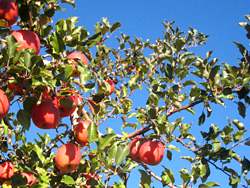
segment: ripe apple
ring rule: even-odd
[[[139,150],[142,144],[143,143],[147,140],[146,139],[141,137],[136,137],[135,140],[134,138],[130,144],[130,154],[131,158],[135,160],[137,162],[141,162],[139,155]]]
[[[13,37],[17,40],[17,43],[21,45],[21,46],[17,48],[17,51],[23,49],[31,48],[35,50],[35,53],[37,56],[40,50],[40,42],[39,38],[35,32],[27,30],[17,30],[12,32]]]
[[[76,127],[75,126],[74,133],[76,133],[75,139],[77,143],[83,146],[85,146],[88,142],[87,137],[88,139],[88,128],[91,122],[92,121],[86,120],[81,121]]]
[[[78,96],[74,91],[70,90],[61,91],[63,90],[61,88],[57,93],[63,92],[64,93],[69,94],[69,96],[58,96],[54,97],[53,103],[57,105],[59,109],[60,113],[61,118],[62,117],[66,117],[71,115],[75,110],[78,104]],[[63,100],[64,98],[68,100],[71,100],[73,103],[74,107],[70,106],[65,106],[64,104],[60,104],[60,100]]]
[[[0,165],[0,178],[7,179],[11,178],[14,174],[14,167],[13,163],[7,161],[3,163]]]
[[[71,172],[76,170],[80,163],[81,157],[81,153],[80,148],[76,145],[72,143],[67,143],[69,144],[64,144],[60,147],[57,150],[55,156],[55,163],[58,169],[63,172],[68,173],[66,172]]]
[[[38,127],[42,129],[51,129],[56,128],[56,127],[60,120],[60,112],[57,106],[49,100],[43,99],[39,105],[35,104],[33,106],[31,112],[31,117],[33,121],[34,124]]]
[[[35,179],[32,173],[25,172],[21,172],[20,174],[26,177],[27,181],[27,185],[26,183],[27,186],[31,186],[35,183]]]
[[[48,86],[43,87],[45,86],[37,86],[33,88],[35,93],[37,92],[35,91],[40,92],[38,91],[42,92],[42,99],[45,99],[52,100],[51,91],[52,91],[50,87]]]
[[[72,76],[73,77],[79,77],[79,75],[77,71],[77,67],[78,65],[77,61],[74,60],[79,60],[83,62],[86,65],[88,65],[88,60],[86,56],[82,53],[76,52],[69,54],[66,58],[70,60],[72,60],[70,64],[72,64],[73,71]]]
[[[162,143],[157,141],[146,141],[140,146],[139,153],[140,160],[146,164],[151,165],[158,165],[162,160],[164,156],[164,147]]]
[[[15,24],[18,18],[18,7],[13,0],[1,0],[0,3],[0,19],[6,20],[5,21],[5,26],[3,27],[10,27]]]
[[[110,85],[110,91],[106,92],[105,96],[110,96],[113,92],[114,88],[115,90],[115,85],[113,81],[109,79],[105,81]]]
[[[10,106],[9,98],[8,97],[3,90],[0,89],[0,119],[4,118],[8,113]]]

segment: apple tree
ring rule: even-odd
[[[1,83],[0,98],[1,137],[0,168],[0,178],[2,187],[76,187],[106,187],[122,188],[127,187],[132,171],[139,171],[138,181],[139,187],[152,187],[154,182],[161,182],[162,187],[215,187],[224,182],[213,181],[214,173],[225,176],[229,186],[234,188],[238,186],[249,187],[250,183],[248,172],[250,168],[250,160],[238,152],[237,148],[242,144],[246,151],[250,144],[247,130],[240,120],[227,117],[227,124],[218,126],[215,122],[207,123],[213,116],[213,109],[221,106],[226,108],[229,103],[240,116],[245,118],[250,99],[249,94],[250,85],[249,56],[248,51],[242,44],[235,42],[242,56],[237,66],[232,66],[228,63],[218,63],[218,59],[212,57],[212,51],[198,55],[193,51],[206,43],[208,36],[191,27],[185,33],[173,22],[163,21],[164,34],[154,42],[116,33],[121,26],[120,22],[110,23],[107,18],[102,18],[94,27],[96,32],[90,33],[81,26],[76,26],[78,18],[72,17],[53,21],[53,16],[59,11],[64,11],[60,6],[67,4],[76,8],[74,0],[0,0],[1,67],[0,78]],[[180,169],[170,166],[176,155],[179,150],[178,161],[186,161]],[[246,29],[248,39],[250,39],[250,24],[242,21],[241,26]],[[117,47],[107,45],[108,40],[116,40]],[[193,121],[186,121],[185,116],[193,116]],[[34,137],[27,136],[32,128]],[[137,102],[138,98],[145,99],[143,103]],[[250,14],[244,17],[250,22]],[[200,132],[192,131],[199,128]],[[158,166],[157,171],[153,166]]]

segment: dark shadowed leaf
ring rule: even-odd
[[[20,109],[17,114],[17,118],[18,120],[21,124],[26,130],[29,130],[30,126],[30,120],[31,116],[30,113],[25,110]]]
[[[202,114],[199,118],[198,120],[198,124],[201,125],[205,122],[205,113],[203,111]]]
[[[245,105],[241,102],[238,102],[238,110],[240,115],[244,118],[245,118],[246,113],[246,109]]]

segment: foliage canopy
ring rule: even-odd
[[[207,120],[213,112],[212,104],[220,105],[226,108],[228,102],[235,103],[235,108],[241,117],[246,118],[246,110],[250,102],[249,92],[250,88],[249,82],[250,76],[249,63],[250,57],[248,51],[241,43],[235,42],[242,56],[237,66],[232,66],[227,63],[217,64],[218,59],[212,57],[212,51],[207,52],[204,59],[191,50],[205,44],[209,36],[197,31],[191,27],[186,33],[174,26],[174,22],[163,21],[164,35],[153,43],[121,33],[120,37],[113,37],[114,33],[121,27],[121,22],[110,23],[107,18],[103,18],[95,26],[95,33],[91,34],[81,26],[76,26],[77,17],[62,19],[53,24],[53,17],[57,11],[64,11],[59,7],[65,3],[75,6],[74,0],[35,0],[16,0],[19,10],[19,19],[16,26],[20,29],[34,31],[39,37],[43,53],[36,55],[33,49],[16,50],[20,46],[11,33],[13,28],[0,28],[1,42],[1,71],[0,75],[1,89],[5,91],[12,101],[9,113],[1,122],[0,136],[1,162],[10,161],[14,164],[16,172],[32,172],[37,182],[31,187],[79,187],[86,179],[85,173],[97,174],[99,178],[90,178],[87,183],[93,187],[111,187],[110,178],[115,176],[120,178],[112,184],[113,188],[122,188],[126,186],[131,170],[139,169],[141,175],[139,187],[150,187],[153,181],[161,181],[163,186],[174,187],[218,187],[220,182],[207,181],[215,169],[228,177],[228,184],[234,188],[240,185],[247,188],[250,184],[250,180],[247,176],[250,168],[250,160],[237,154],[235,148],[243,143],[247,150],[250,144],[249,137],[245,137],[247,130],[241,122],[228,118],[228,124],[224,125],[206,124]],[[31,120],[31,112],[33,105],[41,102],[46,86],[51,89],[50,96],[54,98],[56,92],[63,88],[70,89],[76,92],[80,99],[77,109],[69,118],[62,118],[56,129],[52,132],[41,134],[37,132],[39,139],[27,138],[26,134],[34,124]],[[162,163],[161,172],[154,172],[149,165],[138,163],[131,158],[129,144],[137,136],[145,137],[149,140],[157,140],[163,143],[165,148],[165,155],[163,160],[170,162],[174,155],[173,151],[180,151],[181,159],[190,162],[190,166],[178,169],[179,173],[173,173],[174,169],[170,169]],[[82,158],[79,166],[76,171],[69,173],[60,172],[54,161],[56,149],[63,143],[75,143],[74,127],[80,121],[86,119],[91,120],[88,130],[88,144],[82,148]],[[84,53],[89,61],[88,66],[79,60],[77,70],[79,74],[78,78],[72,77],[73,69],[66,56],[75,51]],[[25,187],[27,180],[17,173],[8,180],[2,180],[2,187],[7,186],[10,179],[12,187]],[[198,119],[187,123],[182,115],[187,113],[194,114],[201,114]],[[134,99],[138,92],[147,97],[143,105],[138,105]],[[195,134],[190,130],[192,126],[204,126],[204,124],[210,128]],[[111,37],[116,38],[118,44],[118,48],[106,46]],[[112,95],[106,94],[111,88],[106,79],[111,79],[115,84],[115,89]],[[250,39],[250,25],[246,22],[239,23],[247,32],[247,38]],[[60,103],[72,107],[75,103],[61,99]],[[9,89],[9,84],[20,85],[21,90]],[[244,17],[250,22],[250,14]],[[177,176],[181,178],[181,182],[175,180]],[[238,167],[232,167],[236,160]],[[185,154],[188,149],[190,155]],[[59,95],[68,95],[63,92]],[[95,108],[90,108],[91,103]]]

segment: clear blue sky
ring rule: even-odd
[[[248,39],[245,37],[246,33],[244,29],[237,24],[247,20],[243,17],[250,12],[250,1],[248,0],[173,0],[154,0],[129,0],[125,1],[113,0],[94,0],[90,1],[82,0],[76,0],[76,10],[70,6],[66,6],[67,12],[57,12],[55,18],[54,23],[59,19],[75,16],[79,17],[78,25],[84,26],[92,35],[94,32],[94,25],[103,17],[107,17],[111,23],[118,21],[122,23],[122,27],[114,34],[120,36],[120,32],[124,33],[130,36],[136,36],[144,40],[149,39],[152,43],[157,38],[162,38],[164,28],[161,23],[165,20],[172,21],[176,21],[175,26],[179,26],[181,30],[188,31],[188,26],[191,26],[206,35],[210,34],[207,45],[200,47],[196,50],[197,54],[204,57],[207,51],[213,50],[213,57],[219,58],[219,63],[226,62],[232,65],[236,64],[240,55],[237,48],[232,41],[237,41],[248,47]],[[207,121],[206,124],[214,123],[220,127],[227,125],[226,117],[237,118],[248,126],[250,118],[247,116],[244,120],[238,116],[237,106],[229,104],[229,108],[225,109],[219,106],[215,106],[211,120]],[[162,169],[161,164],[173,171],[176,177],[176,185],[182,183],[180,179],[178,171],[183,167],[190,169],[190,164],[181,159],[178,152],[173,151],[173,160],[169,161],[165,156],[162,163],[156,167],[150,167],[158,176]],[[223,183],[229,179],[224,174],[211,168],[215,172],[208,181],[218,181],[222,187],[230,187]],[[140,175],[137,170],[133,170],[128,184],[128,188],[138,187]],[[188,116],[185,120],[188,122],[194,121],[193,128],[193,132],[199,132],[201,128],[197,126],[197,119],[202,111],[198,111],[196,116]],[[153,179],[155,188],[162,187],[162,185]],[[238,150],[249,150],[248,146],[240,146]],[[132,99],[137,100],[142,103],[145,102],[134,95]],[[241,152],[241,158],[245,155],[250,159],[250,154]],[[110,43],[110,46],[117,46],[119,43]],[[30,133],[37,131],[32,128]],[[115,124],[118,128],[122,125]],[[197,109],[203,109],[200,105]],[[181,114],[182,117],[187,114]],[[208,127],[204,125],[203,129]]]

